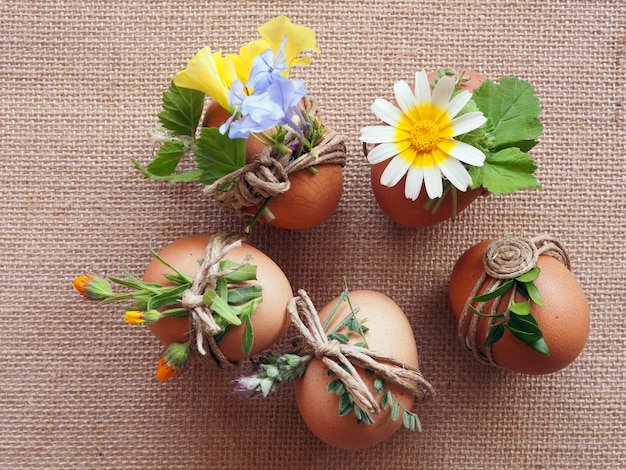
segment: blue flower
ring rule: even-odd
[[[265,131],[279,125],[288,125],[301,134],[301,130],[293,121],[293,116],[297,115],[302,119],[298,106],[301,100],[308,93],[303,80],[290,80],[282,75],[288,66],[284,58],[285,37],[281,47],[275,55],[270,48],[255,58],[249,80],[245,85],[239,80],[232,83],[228,96],[228,103],[236,109],[227,121],[219,127],[220,133],[224,134],[229,130],[229,138],[248,138],[251,133],[256,133]],[[253,90],[250,95],[247,90]]]
[[[273,82],[276,79],[282,75],[287,69],[287,63],[284,57],[284,51],[286,40],[285,35],[281,47],[275,56],[272,49],[268,49],[256,57],[253,62],[252,67],[247,85],[248,88],[253,89],[257,92],[265,92]]]

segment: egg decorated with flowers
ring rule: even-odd
[[[223,368],[257,354],[273,345],[284,333],[290,324],[286,306],[293,295],[289,281],[279,266],[263,252],[244,242],[236,235],[219,233],[191,235],[174,240],[157,252],[151,250],[153,259],[147,266],[141,279],[129,273],[124,278],[83,275],[75,279],[73,287],[86,298],[104,303],[125,300],[124,317],[128,324],[146,325],[163,345],[164,351],[157,365],[157,380],[167,380],[182,371],[194,357],[205,357]],[[124,287],[123,291],[113,290],[114,285]]]
[[[296,230],[310,228],[326,221],[338,207],[343,188],[343,168],[346,160],[346,147],[343,139],[323,125],[319,118],[315,101],[309,94],[304,80],[289,78],[292,67],[309,65],[312,60],[310,53],[317,52],[315,33],[309,28],[294,24],[286,16],[278,16],[258,28],[261,37],[243,46],[238,53],[224,54],[205,47],[192,57],[185,68],[175,75],[169,89],[163,96],[163,111],[158,115],[162,128],[151,134],[160,142],[155,158],[145,167],[135,160],[134,164],[147,178],[177,182],[197,180],[204,185],[204,192],[222,207],[251,217],[247,232],[259,221],[282,228]],[[192,155],[196,168],[177,172],[180,161],[184,155]]]
[[[481,195],[509,193],[520,189],[539,188],[540,184],[534,175],[536,167],[528,151],[535,146],[542,131],[539,102],[531,85],[517,78],[504,77],[496,84],[473,70],[459,72],[449,69],[441,69],[436,73],[416,72],[414,84],[399,80],[394,86],[395,103],[379,98],[372,105],[372,112],[383,121],[382,125],[367,126],[362,129],[361,136],[367,159],[371,166],[371,183],[374,195],[382,211],[392,220],[404,226],[415,227],[434,225],[456,216]]]

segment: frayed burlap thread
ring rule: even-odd
[[[268,199],[288,191],[291,187],[289,176],[296,172],[312,166],[324,164],[339,164],[344,167],[347,159],[345,140],[333,132],[327,132],[311,150],[295,158],[288,152],[281,153],[273,147],[267,146],[254,161],[235,171],[217,180],[212,184],[205,187],[204,192],[214,198],[220,206],[244,215],[246,207],[259,206]],[[300,134],[291,130],[285,137],[283,144],[290,148],[299,148],[302,144]],[[317,115],[317,108],[314,100],[307,98],[303,101],[306,114],[312,116]],[[300,127],[305,127],[307,123],[299,123]]]
[[[218,232],[210,240],[206,247],[203,261],[191,287],[183,293],[181,305],[189,310],[190,332],[191,343],[201,358],[210,357],[217,366],[225,368],[234,366],[222,353],[215,339],[215,335],[221,332],[222,328],[217,324],[209,307],[203,302],[203,295],[207,290],[215,288],[217,279],[233,272],[245,265],[245,261],[225,270],[220,270],[220,261],[230,250],[240,247],[242,243],[241,238],[237,235],[224,232]]]
[[[493,358],[491,347],[482,347],[477,344],[478,328],[481,317],[472,313],[470,306],[473,298],[477,296],[486,282],[487,286],[482,292],[491,292],[497,289],[508,281],[525,274],[536,266],[540,255],[548,255],[554,257],[570,270],[570,258],[560,241],[549,235],[541,235],[530,239],[519,237],[506,237],[490,243],[483,256],[483,271],[470,294],[461,313],[458,323],[458,336],[461,342],[471,351],[475,358],[484,363],[497,367],[498,365]],[[507,308],[515,301],[516,289],[514,285],[510,291],[487,302],[478,302],[474,307],[479,311],[489,315],[497,313],[503,302],[507,302]],[[489,328],[495,323],[495,318],[491,317],[487,319]],[[490,307],[485,312],[484,310],[489,303]]]
[[[356,367],[372,370],[377,374],[392,383],[396,384],[409,391],[416,397],[423,400],[433,397],[435,393],[433,386],[425,379],[419,370],[388,355],[350,344],[343,344],[335,340],[329,340],[320,321],[318,313],[306,291],[300,289],[297,296],[291,299],[288,309],[292,321],[306,342],[306,347],[317,357],[340,379],[356,400],[364,406],[370,413],[380,413],[380,406],[374,396],[357,371]]]

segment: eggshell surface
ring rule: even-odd
[[[290,321],[287,311],[287,305],[293,294],[290,283],[278,265],[262,252],[246,243],[239,247],[231,250],[222,258],[242,263],[247,257],[250,264],[257,266],[257,281],[251,282],[261,286],[263,299],[252,315],[251,320],[254,332],[254,342],[250,355],[254,355],[268,348],[280,338],[289,326]],[[207,234],[198,234],[179,239],[164,247],[159,253],[162,258],[177,269],[194,277],[200,267],[199,261],[204,258],[206,247],[212,235]],[[166,346],[174,342],[186,342],[189,338],[189,317],[166,317],[149,326],[154,335]],[[219,344],[220,349],[229,360],[238,361],[246,358],[241,345],[244,329],[243,325],[231,328]],[[170,269],[154,258],[147,267],[143,276],[143,281],[166,285],[173,285],[163,275],[173,273]]]
[[[534,375],[550,374],[566,367],[576,359],[585,346],[590,330],[590,316],[589,307],[585,294],[571,272],[559,260],[547,255],[541,255],[537,264],[541,271],[539,276],[535,281],[543,302],[543,308],[531,302],[531,312],[542,331],[549,350],[549,356],[539,353],[514,336],[507,330],[502,338],[491,347],[494,361],[499,365],[515,372]],[[486,240],[470,248],[457,261],[452,271],[450,281],[450,303],[455,316],[458,321],[475,285],[483,272],[483,255],[488,245],[494,240]],[[483,344],[488,334],[487,319],[480,319],[477,335],[477,344]],[[504,311],[510,295],[504,295],[500,312]],[[486,292],[487,286],[485,281],[478,292],[477,296]],[[527,300],[519,293],[514,301],[519,302]],[[469,327],[467,322],[466,333]]]
[[[327,391],[328,384],[336,377],[327,375],[327,368],[320,359],[314,357],[309,364],[303,377],[294,383],[296,403],[303,420],[312,433],[325,443],[338,448],[354,450],[373,446],[388,439],[402,424],[401,416],[395,421],[391,419],[389,408],[371,416],[376,424],[357,424],[353,413],[343,416],[338,415],[339,396]],[[404,313],[392,299],[381,293],[369,290],[357,290],[350,293],[350,299],[354,308],[358,308],[357,319],[366,319],[364,326],[370,329],[364,334],[370,349],[388,354],[414,367],[418,367],[418,353],[411,327]],[[412,393],[393,384],[389,383],[390,388],[396,399],[407,409],[411,409],[414,399]],[[345,317],[350,311],[347,303],[343,301],[329,328]],[[319,312],[320,319],[323,323],[336,305],[338,299],[334,299]],[[375,377],[366,375],[362,369],[358,372],[372,390]],[[357,335],[352,335],[350,342],[352,344],[362,339]],[[376,399],[380,404],[380,395]]]

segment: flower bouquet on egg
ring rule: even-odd
[[[399,224],[410,227],[429,226],[454,217],[472,203],[479,195],[509,193],[523,189],[540,188],[540,184],[534,174],[537,166],[528,152],[537,144],[543,129],[540,121],[541,107],[532,85],[518,78],[503,76],[497,83],[472,70],[458,72],[448,68],[429,74],[421,70],[416,73],[414,85],[400,80],[394,86],[395,103],[382,99],[375,99],[371,110],[385,124],[364,127],[360,133],[366,156],[371,166],[371,183],[377,202],[386,215]]]
[[[310,65],[312,59],[307,53],[318,52],[314,30],[294,24],[287,17],[279,16],[258,28],[261,37],[241,47],[238,53],[222,54],[205,47],[192,58],[184,69],[175,75],[169,89],[163,96],[163,110],[159,115],[160,127],[150,134],[158,143],[154,159],[145,166],[133,159],[133,163],[147,178],[175,182],[199,181],[204,187],[204,191],[221,206],[252,218],[246,229],[261,221],[285,229],[305,229],[321,224],[333,214],[339,204],[343,183],[342,169],[346,160],[345,140],[326,128],[319,119],[315,101],[309,95],[304,80],[289,77],[293,67]],[[177,171],[185,156],[192,156],[195,164],[191,169]]]

